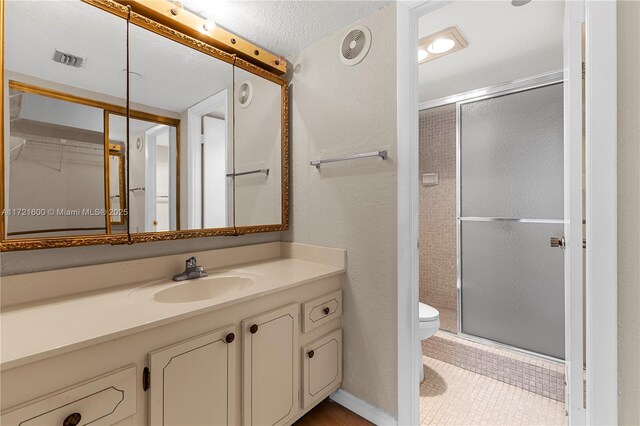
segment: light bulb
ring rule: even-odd
[[[418,49],[418,61],[421,62],[425,60],[428,56],[430,54],[426,51],[428,50],[421,49]]]
[[[429,53],[437,54],[444,53],[452,49],[456,44],[454,40],[447,38],[438,38],[429,45],[427,49]]]
[[[215,29],[216,27],[216,23],[214,19],[210,18],[203,23],[202,27],[204,31],[205,32],[209,32]]]
[[[176,0],[172,0],[171,3],[171,7],[170,11],[172,15],[177,16],[184,8],[183,4],[180,1]]]

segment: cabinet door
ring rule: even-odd
[[[264,426],[285,424],[297,414],[299,406],[299,359],[298,354],[299,304],[293,304],[243,321],[243,424]]]
[[[235,413],[236,347],[238,343],[236,326],[228,326],[222,329],[149,353],[150,375],[150,425],[236,425]]]
[[[342,379],[342,330],[338,329],[311,343],[303,348],[303,408],[307,408],[327,397],[331,393],[339,387]]]

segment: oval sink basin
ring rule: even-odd
[[[188,281],[154,293],[154,300],[163,303],[179,303],[192,302],[210,299],[247,289],[255,283],[251,278],[236,276],[209,276],[209,277]]]

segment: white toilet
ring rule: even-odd
[[[420,376],[420,382],[424,381],[424,372],[422,354],[422,348],[421,341],[429,338],[437,332],[440,326],[439,314],[438,310],[428,305],[419,302],[419,329],[418,333],[419,335],[417,355],[418,369]]]

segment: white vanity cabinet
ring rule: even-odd
[[[234,293],[191,302],[163,302],[154,296],[167,289],[182,285],[191,290],[198,282],[156,284],[132,288],[124,287],[76,298],[69,297],[26,309],[11,309],[0,312],[2,323],[0,425],[43,425],[80,426],[85,424],[126,426],[187,425],[291,425],[339,387],[342,380],[342,274],[345,269],[345,254],[342,250],[270,243],[273,257],[238,267],[237,275],[253,277],[255,283]],[[79,277],[88,282],[102,270],[97,266],[86,270],[66,272],[64,277]],[[139,276],[144,260],[132,264],[132,280]],[[241,249],[224,249],[230,259]],[[61,279],[54,270],[45,274],[50,279]],[[283,252],[288,257],[275,257]],[[154,269],[145,265],[144,271]]]
[[[299,413],[299,360],[298,356],[299,304],[293,304],[242,321],[243,345],[243,425],[278,425],[285,424]]]
[[[210,333],[154,351],[149,354],[149,416],[151,425],[236,425],[235,411],[236,367],[236,351],[239,341],[236,337],[238,327],[231,325]]]

